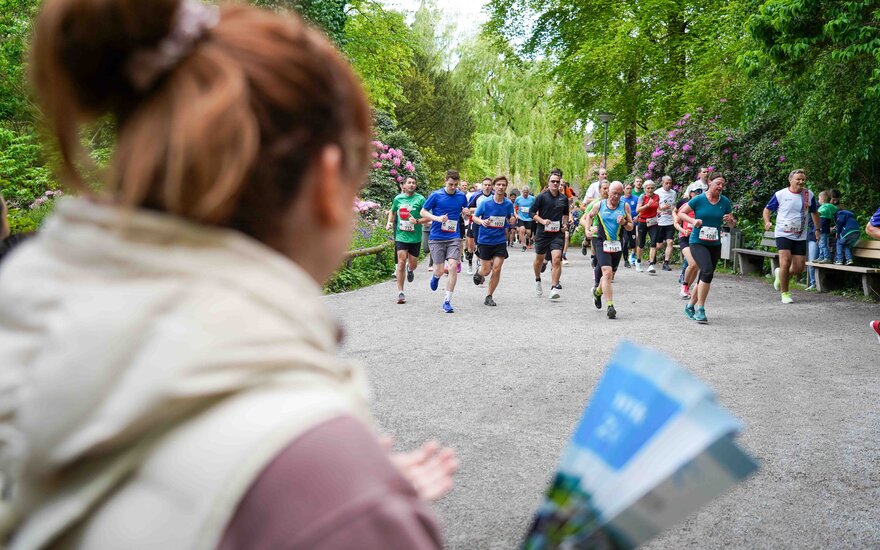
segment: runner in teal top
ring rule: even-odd
[[[721,194],[725,181],[724,175],[714,172],[710,177],[708,189],[705,193],[692,199],[678,210],[679,219],[692,225],[693,229],[689,241],[689,249],[700,270],[699,283],[696,292],[692,292],[690,300],[684,311],[687,317],[702,324],[708,323],[704,307],[714,275],[714,271],[721,254],[721,227],[723,223],[733,227],[737,222],[731,212],[731,202]]]
[[[723,224],[723,217],[732,212],[732,208],[730,200],[722,194],[714,205],[708,193],[696,196],[686,204],[693,213],[693,217],[702,220],[702,226],[692,231],[689,240],[689,244],[702,244],[706,246],[720,246],[720,228]],[[716,231],[710,231],[713,227]]]

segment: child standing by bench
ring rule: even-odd
[[[852,257],[852,247],[859,240],[860,234],[860,227],[853,213],[848,210],[838,210],[835,215],[837,237],[835,263],[837,265],[851,265],[854,263]]]
[[[834,223],[836,213],[838,209],[835,205],[831,203],[831,192],[827,190],[819,193],[818,198],[820,206],[818,210],[820,221],[820,238],[818,244],[818,257],[815,263],[832,263],[829,246],[829,242],[832,224]]]

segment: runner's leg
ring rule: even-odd
[[[496,255],[493,259],[493,266],[491,278],[490,277],[488,288],[488,295],[493,296],[498,285],[500,280],[501,272],[502,267],[504,262],[504,258]]]

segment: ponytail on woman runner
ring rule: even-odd
[[[308,168],[325,146],[336,144],[343,152],[343,167],[353,178],[365,175],[371,122],[366,96],[349,65],[321,34],[305,25],[298,16],[282,15],[247,6],[216,8],[188,0],[46,0],[38,17],[31,56],[32,78],[48,129],[60,152],[62,176],[82,193],[96,194],[120,206],[150,208],[202,223],[238,229],[263,241],[274,232],[283,213],[296,198]],[[87,158],[80,144],[82,125],[109,117],[115,128],[115,151],[99,192],[81,176]]]

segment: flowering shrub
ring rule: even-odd
[[[35,199],[29,206],[30,209],[33,210],[37,209],[53,200],[61,197],[65,194],[60,190],[47,190],[43,195]]]
[[[705,166],[712,171],[721,171],[726,177],[725,195],[733,202],[735,213],[740,217],[760,217],[760,212],[772,193],[787,184],[787,173],[792,169],[787,160],[780,141],[781,132],[775,121],[766,121],[745,130],[725,127],[720,114],[710,115],[700,108],[693,113],[687,113],[678,120],[672,128],[653,132],[639,139],[633,175],[658,181],[665,175],[672,176],[676,192],[697,178],[699,168]]]
[[[372,163],[368,181],[363,193],[365,198],[383,204],[389,204],[393,198],[399,191],[399,186],[408,176],[417,177],[417,171],[415,163],[409,159],[403,148],[396,148],[376,139],[372,144],[375,150],[372,154]]]

